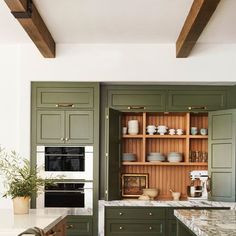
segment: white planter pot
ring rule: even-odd
[[[29,212],[29,207],[30,197],[17,197],[13,199],[13,204],[14,214],[28,214]]]

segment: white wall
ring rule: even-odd
[[[9,150],[14,150],[19,151],[19,138],[20,140],[19,131],[19,99],[18,95],[20,79],[19,76],[19,47],[17,46],[5,45],[0,47],[0,106],[1,110],[0,121],[0,145],[5,148]],[[0,201],[0,208],[11,208],[11,200],[3,198]],[[0,180],[0,196],[2,196],[4,189]]]
[[[18,47],[8,46],[4,46],[0,47],[0,100],[1,107],[0,128],[0,143],[4,146],[19,150],[20,154],[26,156],[30,156],[30,81],[93,81],[116,82],[155,82],[159,83],[176,82],[189,83],[198,82],[202,83],[209,82],[216,83],[225,82],[236,83],[236,45],[197,45],[189,58],[185,59],[175,59],[175,45],[140,45],[136,44],[124,45],[76,45],[57,45],[57,55],[56,59],[43,59],[34,45],[22,45],[19,53]],[[0,198],[0,206],[10,207],[10,203],[4,205],[5,201]]]

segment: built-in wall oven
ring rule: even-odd
[[[93,183],[91,182],[81,182],[77,181],[79,182],[59,182],[54,185],[45,187],[45,191],[41,194],[38,195],[37,200],[37,208],[46,208],[44,207],[53,208],[77,208],[92,209],[93,201]]]
[[[54,175],[63,175],[63,179],[76,179],[93,180],[93,146],[82,146],[76,147],[72,146],[68,147],[48,146],[37,146],[37,165],[40,170],[40,174],[44,177],[50,177]]]
[[[37,208],[51,207],[74,208],[81,208],[92,209],[93,201],[93,146],[65,146],[61,147],[57,146],[37,146],[37,167],[38,165],[40,176],[50,178],[61,176],[61,179],[54,185],[50,186],[46,186],[42,194],[38,195],[36,203]]]

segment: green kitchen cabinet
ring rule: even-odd
[[[218,89],[217,90],[213,88],[206,90],[206,87],[205,89],[201,89],[197,90],[191,89],[177,90],[179,89],[173,90],[168,90],[168,98],[167,111],[209,111],[213,110],[226,109],[227,107],[227,91]]]
[[[92,226],[93,223],[92,216],[69,216],[67,217],[66,228],[66,236],[92,236],[93,231]]]
[[[74,111],[66,110],[68,111],[58,110],[37,110],[37,144],[49,144],[47,143],[55,144],[53,143],[60,144],[58,143],[65,144],[80,144],[78,143],[84,144],[93,143],[93,111]]]
[[[209,159],[209,164],[208,166],[209,174],[211,177],[211,199],[218,201],[236,201],[236,192],[235,194],[236,186],[235,172],[236,164],[236,155],[235,151],[236,147],[236,112],[235,108],[230,110],[226,110],[211,112],[209,114]]]
[[[172,220],[174,219],[170,220],[167,220],[167,235],[170,236],[176,236],[177,234],[177,224],[176,220]]]
[[[139,235],[141,236],[146,235],[150,236],[165,235],[165,208],[145,207],[105,207],[105,236],[128,236]]]
[[[106,124],[105,130],[106,128],[105,147],[105,200],[117,200],[121,198],[121,182],[120,180],[121,164],[121,113],[118,111],[114,110],[110,108],[111,109],[106,109],[106,118],[105,126]]]
[[[177,236],[196,236],[193,232],[184,225],[181,221],[177,220]]]
[[[65,82],[63,87],[58,87],[58,85],[57,84],[53,85],[52,83],[44,83],[39,85],[36,89],[37,97],[37,104],[36,104],[38,108],[65,108],[88,109],[92,109],[94,106],[94,88],[88,84],[83,85],[83,83],[75,83],[77,84],[69,83],[65,84]]]
[[[124,111],[135,111],[139,110],[156,111],[165,111],[165,107],[166,91],[164,90],[159,90],[148,88],[150,89],[143,89],[143,87],[135,88],[130,88],[130,86],[127,90],[127,88],[121,89],[115,90],[117,89],[109,89],[108,92],[108,99],[109,103],[108,106],[112,108]]]

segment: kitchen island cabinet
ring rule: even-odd
[[[120,201],[99,201],[99,236],[106,236],[127,235],[129,236],[138,235],[138,231],[142,232],[144,236],[145,235],[158,235],[173,236],[177,235],[177,223],[174,214],[174,209],[219,209],[217,210],[226,209],[236,209],[236,204],[228,202],[197,201],[152,201],[130,200],[124,200]],[[154,221],[156,225],[156,228],[153,228]],[[155,234],[153,234],[155,230]]]

